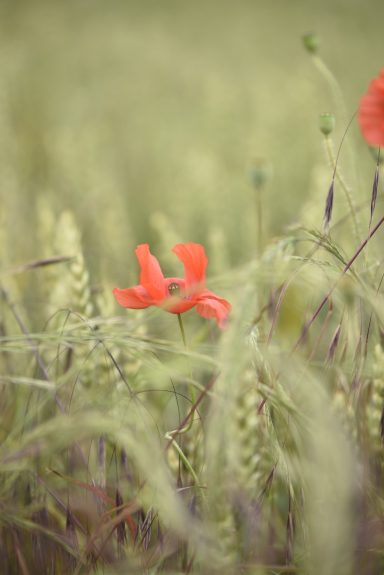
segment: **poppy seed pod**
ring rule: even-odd
[[[312,54],[316,54],[318,52],[319,44],[319,39],[317,35],[313,33],[307,33],[309,34],[305,34],[302,38],[304,46],[308,52]]]
[[[328,113],[324,113],[320,115],[319,119],[319,123],[320,131],[326,136],[330,135],[333,131],[335,127],[335,116],[332,114]]]
[[[252,181],[256,189],[260,189],[262,187],[271,179],[272,175],[272,166],[271,162],[265,159],[261,158],[256,160],[255,160],[252,168],[251,175]]]

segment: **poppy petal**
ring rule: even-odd
[[[147,291],[140,285],[129,288],[123,289],[116,288],[112,291],[118,303],[122,306],[126,308],[137,309],[141,309],[146,308],[151,305],[154,305]]]
[[[209,319],[212,318],[216,319],[218,326],[223,329],[225,327],[229,313],[231,309],[231,304],[226,300],[218,296],[209,290],[205,290],[198,296],[196,310],[202,317]]]
[[[150,252],[148,244],[140,244],[135,251],[141,269],[140,278],[140,284],[157,303],[161,302],[166,296],[165,280],[158,261]]]
[[[360,102],[358,117],[362,133],[368,144],[375,146],[384,146],[384,68],[378,77],[373,80],[370,84],[367,92],[362,98]]]
[[[186,283],[187,287],[194,286],[200,286],[201,290],[204,289],[206,268],[208,263],[208,259],[203,246],[195,243],[190,242],[183,244],[177,244],[172,250],[177,256],[184,266]]]

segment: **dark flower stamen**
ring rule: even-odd
[[[168,291],[171,296],[176,296],[180,294],[180,287],[178,283],[174,282],[172,282],[168,287]]]

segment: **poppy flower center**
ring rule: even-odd
[[[168,287],[168,291],[171,296],[176,296],[180,294],[180,287],[178,283],[174,282],[172,282]]]

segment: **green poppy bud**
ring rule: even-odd
[[[312,54],[316,54],[318,52],[319,44],[319,39],[317,35],[313,33],[307,33],[309,34],[305,34],[302,38],[304,46],[307,51]]]
[[[335,127],[335,116],[332,114],[328,113],[324,113],[320,115],[319,122],[319,126],[322,133],[326,136],[327,136],[332,133]]]
[[[261,158],[255,160],[252,169],[251,175],[253,183],[256,189],[263,187],[271,178],[272,174],[272,166],[271,162],[265,159]]]

